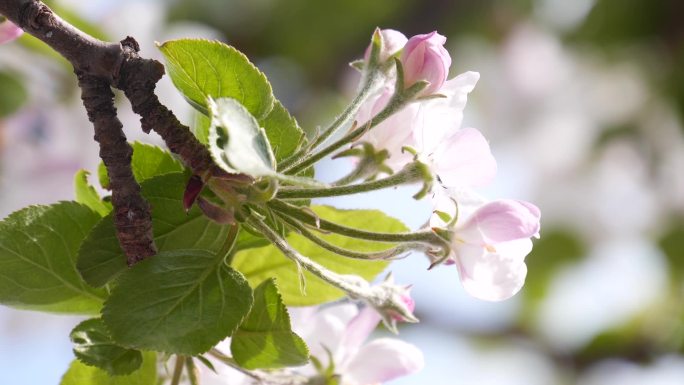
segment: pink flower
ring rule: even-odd
[[[417,35],[410,38],[404,47],[401,58],[404,69],[404,77],[405,87],[410,87],[418,81],[423,80],[428,81],[429,85],[420,93],[423,95],[429,95],[439,91],[446,81],[451,63],[451,57],[447,51],[443,46],[446,41],[446,37],[435,32],[429,34]]]
[[[334,364],[335,372],[341,375],[341,385],[375,385],[417,372],[424,366],[424,359],[421,351],[415,346],[393,338],[379,338],[365,344],[365,342],[381,320],[380,316],[372,307],[365,307],[360,310],[354,304],[344,304],[318,309],[299,309],[291,310],[294,329],[307,343],[313,356],[319,359],[325,366],[329,365],[326,349],[330,351]]]
[[[413,159],[411,154],[402,151],[402,147],[409,146],[416,148],[439,176],[450,187],[462,181],[464,173],[478,174],[479,181],[473,181],[472,186],[484,185],[496,173],[496,165],[486,141],[476,129],[467,129],[459,131],[468,94],[473,90],[479,78],[478,72],[466,72],[446,82],[440,91],[446,97],[408,105],[363,135],[359,140],[372,144],[376,150],[387,150],[390,157],[385,163],[396,172]],[[366,122],[378,113],[386,106],[394,91],[392,87],[386,87],[364,104],[355,118],[360,125]],[[463,168],[472,166],[478,164],[479,169],[470,171]]]
[[[390,29],[379,30],[382,38],[382,48],[380,52],[379,59],[379,63],[385,62],[392,56],[398,52],[404,47],[408,40],[404,34],[398,31]],[[371,45],[369,45],[366,50],[364,56],[365,61],[369,60],[371,49]]]
[[[0,44],[7,43],[14,40],[23,34],[23,30],[15,25],[9,21],[5,20],[6,21],[0,22]]]
[[[483,204],[470,214],[459,211],[459,219],[465,217],[463,221],[459,220],[453,229],[452,250],[452,260],[457,266],[462,284],[468,293],[477,298],[490,301],[501,301],[509,298],[518,292],[523,286],[527,271],[524,259],[532,248],[531,237],[539,237],[540,221],[540,210],[534,205],[528,202],[513,200],[499,200]],[[453,208],[445,207],[446,200],[441,200],[436,209],[443,212],[453,212]],[[434,217],[432,223],[436,221]]]

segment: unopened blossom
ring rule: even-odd
[[[0,21],[0,44],[7,43],[14,40],[23,34],[23,30],[14,24],[7,20],[3,21]]]
[[[387,61],[392,56],[399,52],[404,47],[408,40],[404,34],[398,31],[391,29],[383,29],[378,31],[381,34],[382,42],[381,50],[379,54],[379,62],[382,63]],[[367,48],[364,55],[364,60],[368,61],[372,47],[372,43]]]
[[[423,80],[429,83],[427,87],[421,91],[421,95],[429,95],[438,92],[442,87],[447,79],[451,62],[451,58],[448,52],[444,47],[447,38],[435,31],[428,34],[417,35],[410,38],[404,47],[401,57],[401,61],[404,71],[404,83],[407,88],[419,81]]]
[[[472,212],[472,206],[462,210],[459,204],[458,219],[452,230],[451,260],[457,267],[462,284],[468,293],[477,298],[490,301],[501,301],[509,298],[518,292],[523,286],[527,271],[524,260],[532,248],[531,237],[539,237],[540,221],[540,210],[533,204],[523,201],[504,199],[482,204]],[[443,196],[437,203],[436,212],[454,212],[453,205],[459,201],[457,197],[449,203]],[[436,214],[431,222],[433,225],[440,220]]]
[[[397,332],[396,326],[397,322],[419,322],[413,313],[416,304],[410,295],[410,286],[408,287],[395,284],[392,274],[389,274],[383,282],[377,285],[368,287],[367,291],[363,299],[366,304],[375,309],[383,321],[385,325],[390,331]]]

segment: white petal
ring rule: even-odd
[[[420,124],[421,122],[421,128],[415,131],[415,139],[419,150],[427,154],[432,153],[439,145],[446,135],[460,128],[463,118],[463,111],[467,102],[467,96],[474,88],[479,78],[479,73],[475,72],[466,72],[446,82],[438,92],[445,95],[446,98],[435,99],[422,105]]]
[[[377,384],[414,373],[424,368],[424,358],[422,352],[414,345],[392,338],[379,338],[361,348],[355,357],[340,369],[344,384],[348,382],[357,385],[368,385]]]
[[[488,184],[495,176],[497,169],[496,161],[492,155],[488,142],[478,130],[473,128],[465,128],[454,133],[444,140],[437,150],[434,156],[435,162],[435,171],[443,184],[448,187],[463,188],[479,187]]]
[[[306,325],[293,325],[293,329],[298,335],[304,339],[308,346],[311,354],[323,362],[325,366],[328,362],[328,355],[326,349],[333,353],[335,360],[342,359],[340,355],[344,349],[340,350],[341,342],[348,324],[352,318],[358,314],[358,309],[356,305],[352,304],[344,304],[342,305],[335,305],[321,309],[306,321]]]
[[[514,241],[497,244],[495,250],[489,250],[484,247],[468,244],[455,244],[456,259],[461,281],[466,291],[474,297],[489,301],[500,301],[510,298],[520,290],[523,286],[527,271],[524,258],[532,250],[532,243],[528,238]]]

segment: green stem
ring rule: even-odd
[[[308,188],[304,189],[292,188],[283,188],[278,191],[276,198],[283,199],[300,199],[326,197],[341,196],[373,191],[415,182],[423,180],[424,173],[421,167],[415,163],[411,163],[401,170],[401,171],[386,178],[364,183],[342,186],[336,186],[325,188]]]
[[[174,368],[172,379],[170,385],[179,385],[180,383],[181,377],[185,363],[186,357],[182,355],[177,355]]]
[[[403,233],[384,233],[361,230],[344,226],[319,218],[314,214],[303,210],[299,207],[279,200],[273,200],[267,204],[274,210],[308,225],[324,231],[328,231],[354,238],[366,240],[390,243],[411,242],[420,242],[442,247],[445,242],[430,230],[423,230],[415,232]]]
[[[382,74],[377,70],[370,72],[366,78],[362,87],[357,95],[342,113],[310,144],[304,147],[295,154],[282,161],[278,165],[279,170],[286,169],[301,160],[305,153],[315,148],[324,142],[342,127],[346,126],[358,112],[362,105],[377,88],[379,82],[382,78]]]
[[[290,226],[290,227],[321,247],[327,250],[343,256],[356,259],[371,260],[385,260],[390,259],[396,256],[416,249],[420,250],[425,248],[425,244],[415,243],[405,243],[389,249],[377,252],[363,252],[355,251],[339,247],[326,241],[312,233],[303,225],[295,220],[284,215],[278,215],[280,219]]]
[[[363,278],[355,276],[338,274],[328,269],[293,249],[283,238],[262,221],[254,217],[250,217],[248,220],[250,224],[258,230],[288,258],[312,274],[329,284],[345,292],[349,295],[355,298],[363,298],[365,293],[364,288],[369,285]]]
[[[197,367],[195,365],[194,360],[190,357],[189,356],[186,360],[186,369],[189,379],[191,385],[200,385],[199,374]]]
[[[406,105],[411,102],[416,100],[416,95],[428,84],[424,81],[420,81],[404,91],[402,87],[395,88],[400,91],[396,92],[392,97],[385,108],[367,122],[359,126],[344,136],[340,139],[325,147],[318,152],[308,156],[288,167],[285,167],[283,173],[295,175],[345,145],[353,141],[369,130],[381,123],[393,114],[399,111]]]
[[[338,140],[320,150],[319,152],[310,155],[299,162],[285,169],[283,172],[288,174],[295,175],[310,166],[347,144],[386,119],[395,112],[395,109],[389,108],[393,105],[389,105],[369,121],[351,131]]]

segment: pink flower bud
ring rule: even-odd
[[[404,47],[408,40],[404,34],[398,31],[390,29],[384,29],[379,31],[382,37],[382,45],[379,57],[379,62],[381,63],[386,61],[393,55],[400,51]],[[364,55],[364,60],[368,61],[372,47],[372,43],[367,48]]]
[[[16,39],[23,34],[23,30],[12,23],[6,20],[0,23],[0,44],[4,44]]]
[[[405,87],[409,87],[419,81],[423,80],[430,83],[421,93],[421,95],[429,95],[438,91],[444,84],[447,78],[451,62],[451,58],[449,54],[443,46],[446,41],[446,37],[435,32],[429,34],[417,35],[410,38],[404,47],[401,57],[401,61],[403,65]]]

